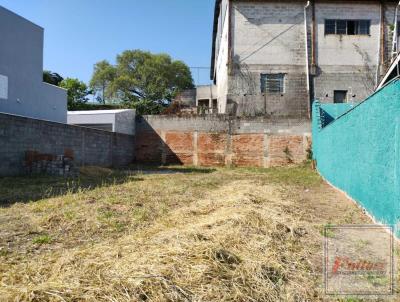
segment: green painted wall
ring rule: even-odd
[[[387,86],[353,108],[345,108],[344,104],[334,105],[325,105],[315,101],[313,107],[313,156],[316,161],[318,170],[325,179],[338,188],[344,191],[363,206],[375,219],[382,223],[396,225],[400,217],[400,196],[399,192],[400,170],[399,160],[400,148],[400,80],[395,80]],[[326,114],[333,116],[334,120],[329,123],[323,121]]]

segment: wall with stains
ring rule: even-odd
[[[241,119],[222,116],[188,117],[164,116],[146,116],[137,118],[136,127],[136,161],[140,163],[179,164],[202,166],[222,166],[226,165],[256,167],[267,167],[285,165],[291,163],[300,163],[307,159],[311,142],[309,121],[302,119],[286,119],[274,120],[263,118]]]

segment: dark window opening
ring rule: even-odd
[[[347,91],[345,90],[335,90],[334,93],[334,103],[345,103],[347,100]]]
[[[334,20],[326,20],[325,23],[325,34],[335,34],[336,32],[336,21]]]
[[[371,20],[335,20],[331,19],[329,20],[325,20],[325,34],[328,35],[332,34],[341,35],[370,35],[370,30]]]
[[[201,99],[203,100],[198,100],[198,106],[200,107],[204,107],[208,108],[209,106],[209,100],[207,99]]]
[[[339,20],[335,21],[337,22],[337,27],[336,27],[337,29],[336,34],[346,34],[347,32],[347,22],[343,20]]]
[[[217,99],[213,99],[212,102],[212,107],[213,109],[217,109],[218,105],[218,103]]]
[[[284,93],[284,74],[261,74],[261,92],[264,93]]]
[[[369,35],[370,33],[370,21],[368,20],[360,20],[359,23],[359,34],[362,35]]]
[[[350,35],[355,35],[357,34],[356,25],[357,21],[347,21],[347,34]]]

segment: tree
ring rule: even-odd
[[[193,81],[189,67],[181,61],[176,61],[166,54],[154,54],[139,50],[128,50],[117,56],[117,65],[112,69],[106,60],[95,64],[95,70],[91,81],[92,87],[99,87],[104,90],[104,95],[119,99],[127,107],[136,109],[139,114],[157,114],[170,104],[176,95],[183,90],[194,88]]]
[[[95,64],[93,73],[92,78],[90,82],[90,87],[96,95],[96,100],[101,103],[105,105],[107,96],[106,92],[111,83],[116,77],[116,68],[107,61],[103,60]]]
[[[68,108],[68,110],[74,110],[79,109],[82,104],[85,104],[88,100],[87,96],[92,92],[88,90],[88,89],[87,85],[83,82],[73,78],[66,78],[61,82],[59,86],[67,90]]]
[[[46,70],[44,70],[43,73],[43,81],[50,84],[57,86],[63,81],[63,77],[58,74],[59,73],[54,73],[50,71]]]

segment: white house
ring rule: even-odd
[[[67,92],[63,89],[43,82],[43,40],[44,30],[39,26],[0,6],[0,112],[24,116],[39,119],[52,121],[66,123],[67,119]]]

